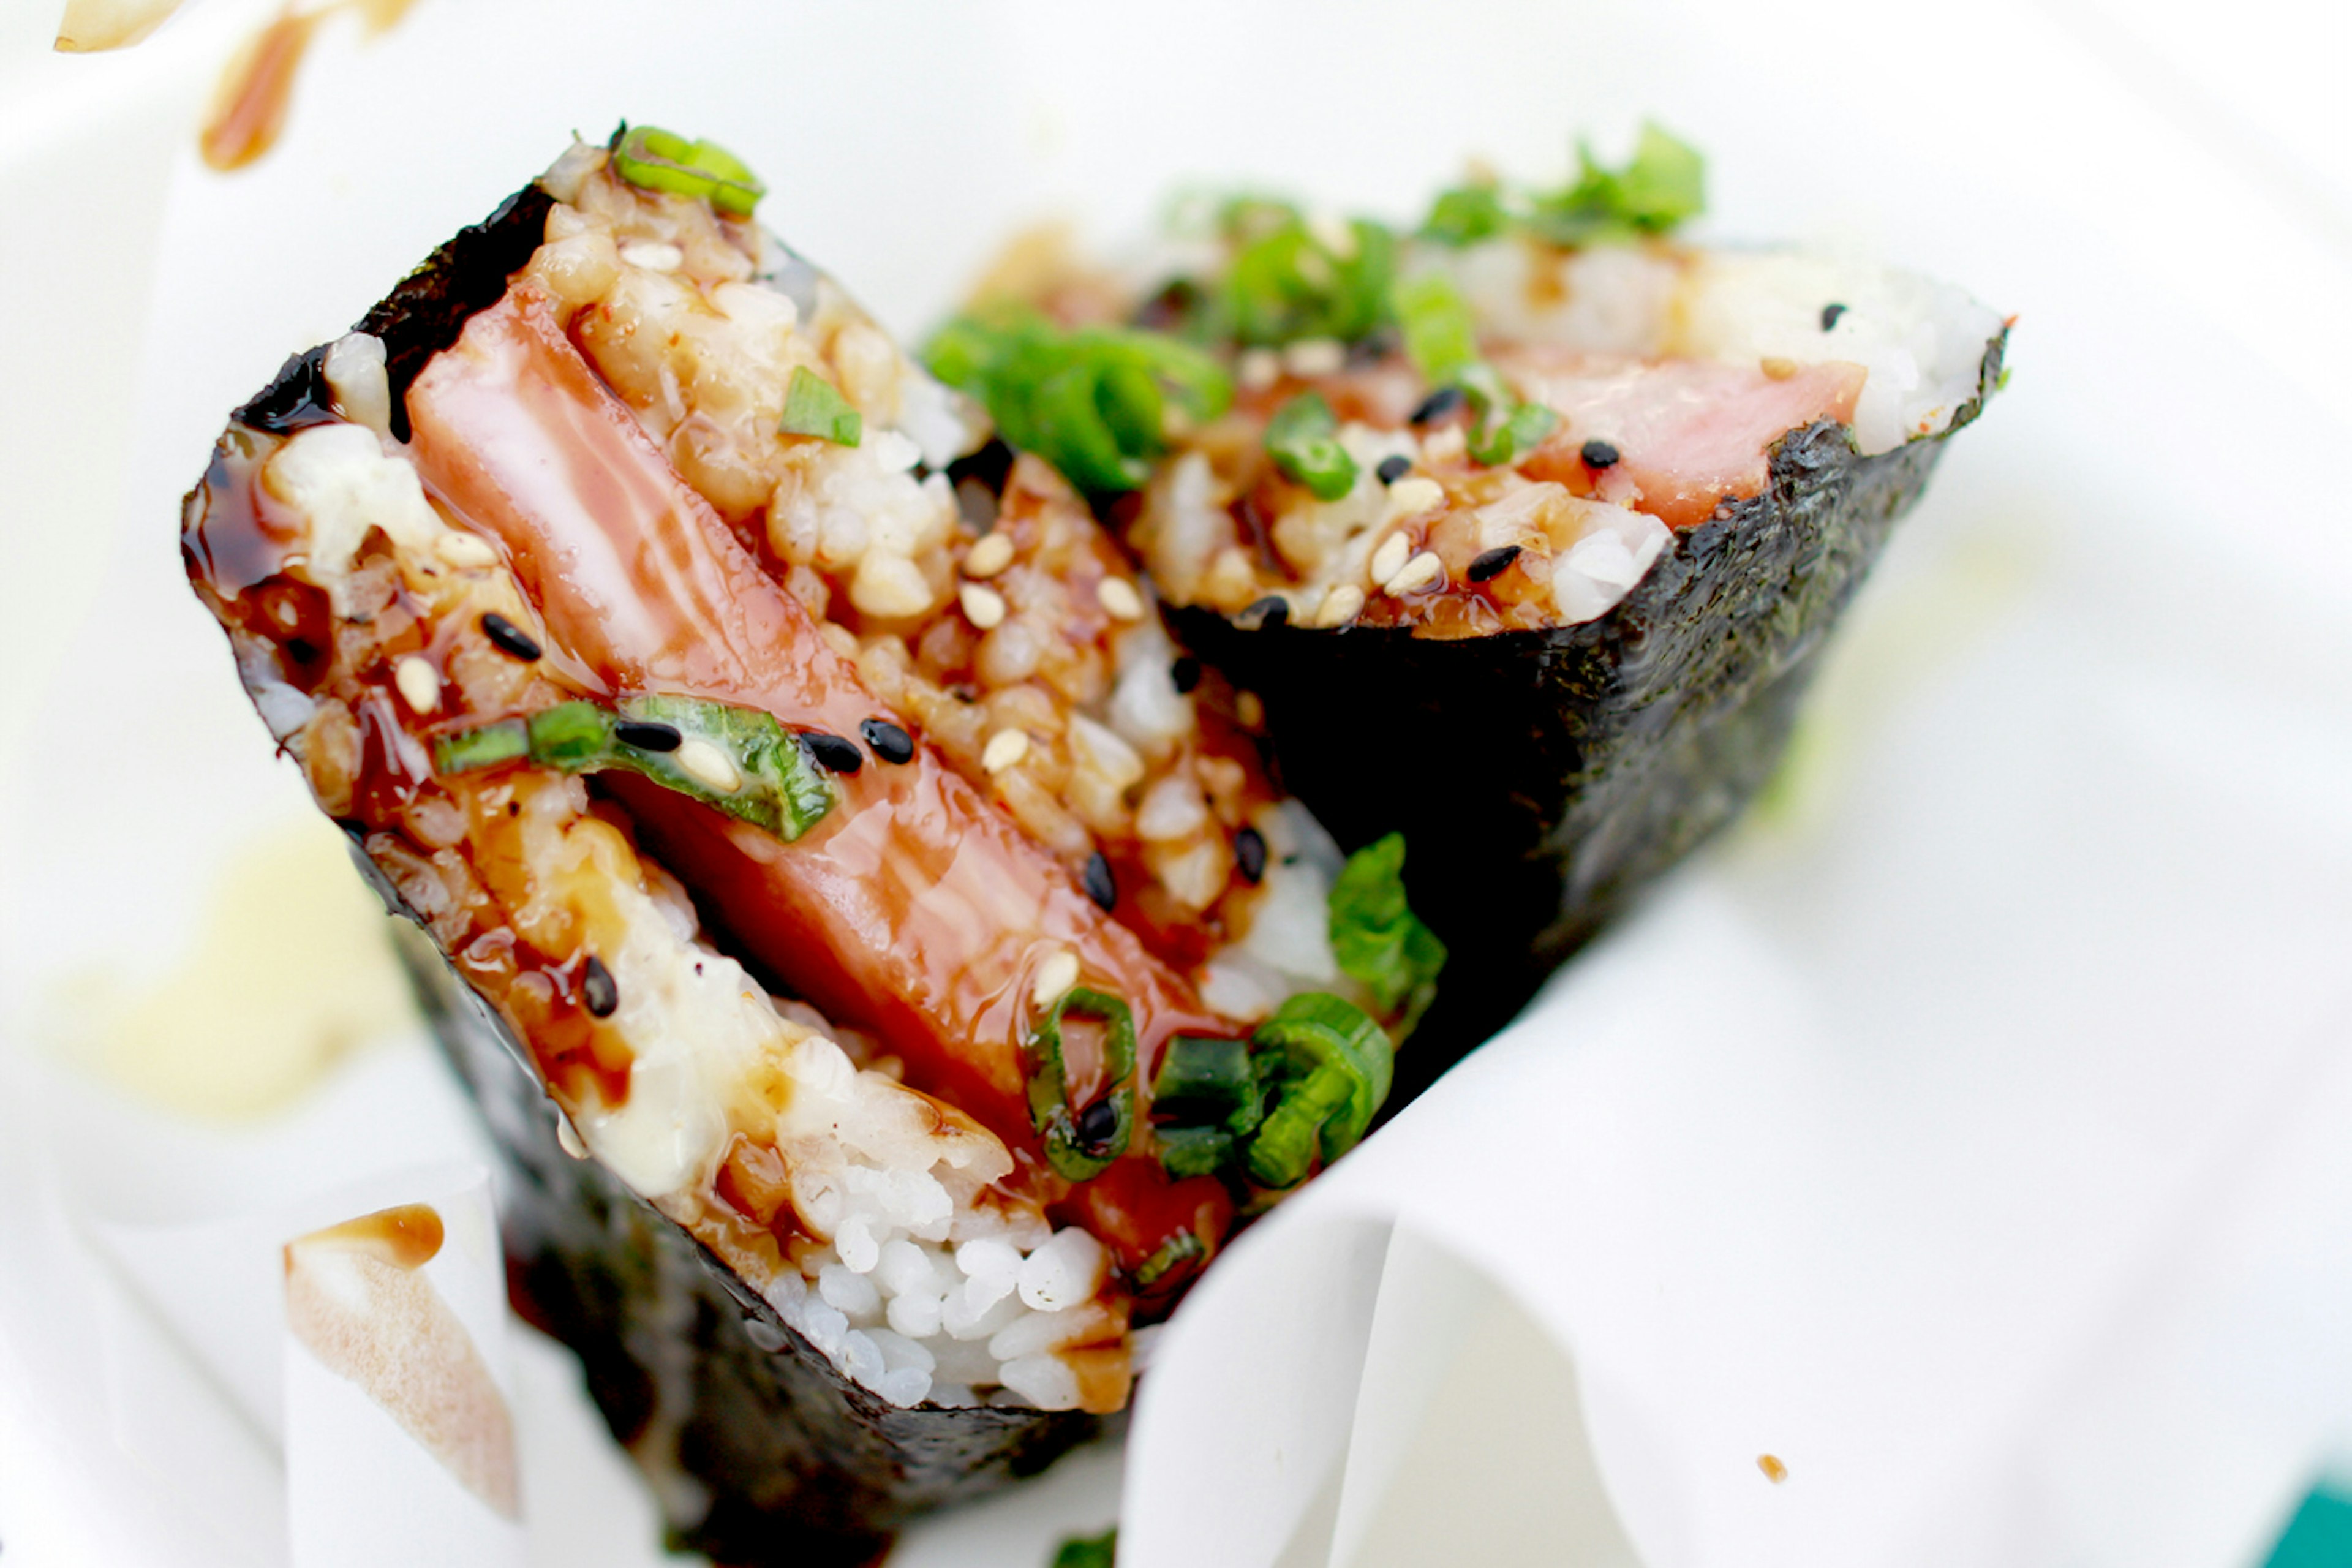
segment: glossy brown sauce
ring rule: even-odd
[[[401,1270],[415,1270],[439,1254],[446,1238],[445,1225],[437,1211],[427,1204],[407,1204],[379,1211],[304,1236],[299,1246],[325,1247],[363,1252]]]
[[[631,1056],[618,1034],[589,1015],[582,994],[585,952],[542,952],[519,935],[511,913],[532,895],[515,811],[551,781],[519,773],[435,778],[426,744],[391,694],[388,654],[427,647],[428,631],[444,664],[448,639],[471,628],[432,626],[379,557],[362,557],[352,574],[366,601],[352,622],[338,623],[321,589],[295,576],[300,536],[260,479],[262,466],[286,438],[232,426],[187,509],[181,547],[192,584],[228,631],[249,680],[266,672],[345,716],[349,754],[339,759],[314,725],[305,766],[322,809],[359,837],[365,853],[425,921],[468,983],[507,1017],[564,1106],[625,1104]],[[420,825],[446,817],[463,828],[459,842],[436,848]],[[446,724],[476,721],[455,706],[436,717]],[[558,686],[547,690],[546,703],[578,693]]]

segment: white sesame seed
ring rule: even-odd
[[[1007,613],[1007,605],[1000,594],[977,583],[966,583],[960,587],[959,598],[963,613],[971,625],[982,631],[992,630],[1004,620]]]
[[[1102,607],[1113,619],[1124,622],[1139,622],[1145,615],[1145,604],[1134,584],[1124,578],[1107,577],[1097,584],[1097,596]]]
[[[1316,625],[1327,627],[1343,626],[1353,620],[1365,605],[1366,595],[1362,589],[1352,584],[1341,584],[1331,591],[1326,597],[1316,617]]]
[[[586,1161],[590,1156],[590,1152],[569,1116],[559,1110],[556,1114],[556,1128],[559,1143],[566,1154],[576,1161]]]
[[[1292,375],[1304,378],[1336,374],[1345,366],[1347,351],[1337,340],[1327,338],[1299,340],[1287,346],[1283,353],[1283,365]]]
[[[684,253],[677,245],[656,241],[638,241],[622,245],[619,248],[619,257],[625,263],[649,270],[666,273],[677,271],[684,264]]]
[[[1264,721],[1265,711],[1262,699],[1253,691],[1244,690],[1237,693],[1235,700],[1235,715],[1244,727],[1255,730]]]
[[[1408,561],[1402,569],[1386,581],[1383,585],[1384,592],[1392,596],[1402,596],[1433,584],[1444,577],[1445,572],[1442,560],[1434,552],[1423,551]]]
[[[422,715],[432,714],[440,706],[441,682],[439,675],[429,660],[419,655],[409,655],[399,659],[394,668],[395,684],[401,697],[413,712]]]
[[[730,795],[742,785],[741,775],[733,759],[713,743],[699,737],[687,737],[673,754],[679,768],[694,779],[719,793]]]
[[[982,761],[984,771],[992,773],[1000,773],[1019,763],[1027,754],[1030,744],[1029,738],[1024,731],[1015,729],[1003,729],[992,735],[985,745]]]
[[[1798,373],[1799,367],[1794,360],[1780,356],[1764,356],[1759,363],[1759,370],[1769,379],[1774,381],[1784,381],[1791,378]]]
[[[1440,427],[1423,439],[1421,447],[1424,463],[1439,464],[1459,457],[1465,451],[1466,440],[1463,426],[1457,424],[1449,424]]]
[[[441,534],[436,541],[435,548],[441,559],[448,564],[462,568],[491,566],[498,563],[498,553],[488,542],[472,533],[453,530]]]
[[[1033,984],[1032,1001],[1038,1009],[1049,1008],[1076,984],[1080,975],[1081,966],[1076,955],[1066,949],[1056,949],[1039,967]]]
[[[1412,543],[1407,536],[1401,532],[1389,534],[1372,553],[1369,567],[1370,578],[1377,584],[1385,584],[1402,570],[1412,552]]]
[[[1388,489],[1383,521],[1391,522],[1424,512],[1443,505],[1445,500],[1445,491],[1437,481],[1423,476],[1412,476],[1398,481]]]
[[[962,564],[963,574],[975,579],[983,579],[994,576],[1004,570],[1013,563],[1014,549],[1012,540],[1003,533],[990,533],[974,543],[967,552]]]
[[[1278,380],[1281,373],[1281,361],[1273,350],[1263,348],[1254,348],[1242,353],[1236,363],[1236,379],[1243,389],[1253,391],[1264,390]]]

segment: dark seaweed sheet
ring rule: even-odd
[[[1101,1426],[1092,1415],[1021,1408],[897,1407],[844,1377],[724,1264],[593,1162],[572,1162],[556,1142],[552,1109],[524,1050],[424,935],[404,942],[404,963],[437,1038],[484,1115],[500,1153],[499,1205],[511,1289],[517,1307],[581,1355],[590,1391],[614,1433],[651,1477],[675,1542],[740,1568],[821,1568],[871,1563],[887,1551],[893,1532],[919,1513],[1036,1472]],[[440,247],[358,323],[386,343],[396,435],[407,437],[404,392],[429,358],[456,342],[467,319],[496,301],[541,241],[551,199],[534,184]],[[256,429],[284,433],[332,417],[320,346],[295,357],[232,418]],[[354,858],[391,910],[425,929],[354,840]]]
[[[1987,343],[1977,394],[1942,435],[1863,458],[1845,426],[1825,422],[1786,435],[1771,452],[1768,487],[1683,535],[1618,607],[1591,624],[1446,641],[1416,637],[1404,628],[1244,627],[1204,608],[1172,613],[1179,640],[1263,700],[1277,778],[1350,851],[1398,828],[1407,835],[1406,883],[1412,905],[1450,948],[1437,1001],[1399,1058],[1391,1112],[1511,1018],[1561,962],[1660,875],[1737,816],[1777,765],[1829,634],[1902,514],[1917,500],[1949,433],[1974,419],[2000,373],[2006,337]]]

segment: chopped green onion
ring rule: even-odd
[[[1328,1164],[1359,1142],[1391,1089],[1394,1047],[1389,1036],[1360,1009],[1335,995],[1310,994],[1290,997],[1255,1034],[1252,1041],[1278,1086],[1276,1102],[1253,1137],[1247,1158],[1248,1174],[1264,1186],[1284,1188],[1303,1180],[1318,1157]]]
[[[1444,190],[1436,197],[1419,232],[1422,237],[1452,247],[1466,247],[1506,232],[1513,222],[1497,188],[1491,184],[1473,184]]]
[[[1114,1527],[1096,1537],[1071,1536],[1062,1542],[1052,1562],[1051,1568],[1114,1568],[1118,1530]]]
[[[1171,1237],[1139,1266],[1134,1277],[1137,1289],[1149,1289],[1181,1265],[1196,1261],[1204,1257],[1206,1249],[1197,1235],[1188,1228]]]
[[[1213,1173],[1230,1164],[1240,1147],[1240,1141],[1231,1132],[1216,1126],[1173,1126],[1155,1130],[1161,1168],[1173,1179],[1181,1179]]]
[[[1470,456],[1479,463],[1491,467],[1507,465],[1542,443],[1558,426],[1559,417],[1553,409],[1542,405],[1513,399],[1507,413],[1478,421],[1471,431],[1466,444]]]
[[[981,400],[1008,443],[1044,457],[1078,489],[1098,497],[1138,489],[1149,476],[1149,462],[1165,452],[1170,401],[1191,421],[1206,421],[1224,413],[1234,395],[1230,377],[1211,355],[1165,334],[1112,327],[1062,328],[1031,309],[1002,307],[957,318],[936,334],[924,355],[935,375]]]
[[[1034,1025],[1026,1043],[1030,1072],[1026,1088],[1033,1127],[1044,1139],[1048,1162],[1057,1173],[1075,1183],[1097,1176],[1126,1151],[1131,1140],[1135,1115],[1136,1036],[1130,1009],[1115,995],[1075,986],[1063,994]],[[1091,1148],[1081,1141],[1076,1110],[1069,1103],[1062,1039],[1062,1019],[1072,1016],[1096,1019],[1104,1024],[1105,1093],[1115,1112],[1111,1135]]]
[[[1234,1133],[1245,1133],[1255,1126],[1262,1113],[1261,1095],[1247,1040],[1179,1036],[1167,1047],[1152,1089],[1154,1112],[1188,1125],[1222,1127]]]
[[[1473,458],[1489,467],[1507,464],[1545,439],[1558,426],[1558,416],[1546,405],[1521,401],[1496,370],[1477,356],[1472,311],[1449,276],[1431,271],[1402,280],[1391,292],[1391,302],[1411,360],[1433,385],[1453,384],[1463,388],[1475,417],[1466,445]]]
[[[471,730],[440,735],[435,742],[435,771],[445,773],[457,773],[487,768],[527,756],[530,750],[529,728],[525,720],[514,719]]]
[[[1337,438],[1338,422],[1329,405],[1319,393],[1307,390],[1287,400],[1272,416],[1265,433],[1265,445],[1279,469],[1321,500],[1334,500],[1348,493],[1356,481],[1359,466]]]
[[[782,434],[818,437],[845,447],[856,447],[862,437],[862,416],[834,385],[803,365],[795,367],[789,381],[787,396],[779,427]]]
[[[519,760],[572,773],[617,769],[636,773],[790,842],[803,835],[830,811],[835,800],[834,787],[792,734],[765,711],[684,697],[651,695],[625,700],[613,709],[584,700],[562,703],[530,716],[436,736],[434,744],[435,771],[446,774],[467,773]],[[664,724],[716,750],[738,775],[730,790],[687,766],[696,754],[686,751],[651,752],[628,744],[618,733],[623,721]]]
[[[611,149],[612,166],[622,178],[642,188],[707,200],[717,211],[739,217],[751,216],[767,188],[741,161],[713,142],[695,141],[654,126],[625,127]]]
[[[1409,1031],[1434,997],[1437,977],[1447,957],[1444,943],[1411,910],[1401,877],[1406,844],[1402,833],[1392,833],[1349,856],[1328,897],[1328,932],[1335,957],[1342,971],[1365,984],[1384,1015],[1404,1008],[1401,1035]]]
[[[1704,210],[1704,158],[1696,150],[1653,123],[1643,123],[1632,159],[1619,171],[1601,167],[1586,145],[1579,144],[1580,177],[1560,192],[1536,196],[1528,223],[1533,233],[1561,246],[1626,240],[1666,232]]]
[[[1478,360],[1474,318],[1468,305],[1449,276],[1433,270],[1399,280],[1391,291],[1391,304],[1402,334],[1406,353],[1424,378],[1434,386],[1453,380]]]
[[[1216,285],[1205,324],[1208,336],[1246,346],[1274,346],[1306,339],[1327,338],[1353,342],[1384,323],[1387,289],[1394,271],[1396,238],[1385,226],[1363,218],[1350,221],[1339,246],[1318,234],[1296,205],[1265,198],[1241,197],[1227,205],[1222,227],[1234,249],[1223,277]]]

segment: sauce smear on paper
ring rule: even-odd
[[[311,11],[286,10],[239,49],[226,70],[200,136],[200,151],[207,166],[226,173],[249,165],[273,148],[283,130],[299,69],[319,25],[335,12],[348,8],[359,12],[371,34],[383,32],[399,21],[415,0],[342,0]]]

